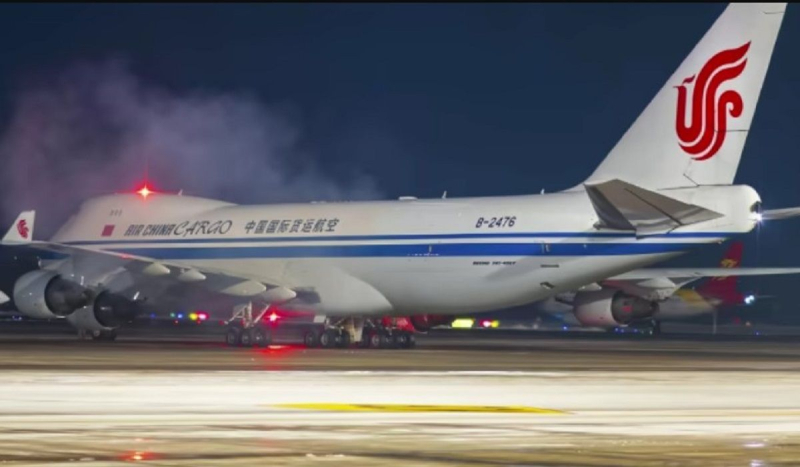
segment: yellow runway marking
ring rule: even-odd
[[[569,412],[552,409],[522,406],[483,406],[461,405],[419,405],[397,404],[353,404],[331,403],[295,403],[293,404],[279,404],[274,407],[313,410],[361,412],[459,412],[482,413],[520,413],[550,415],[564,415]]]

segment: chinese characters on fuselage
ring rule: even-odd
[[[313,218],[309,219],[286,219],[249,221],[245,226],[246,233],[260,235],[266,234],[317,233],[334,232],[339,223],[339,218],[328,219],[326,218],[318,219]]]

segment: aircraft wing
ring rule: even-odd
[[[258,296],[269,303],[278,303],[287,301],[296,297],[296,292],[275,281],[266,282],[244,275],[233,275],[229,273],[207,268],[200,269],[177,262],[162,261],[150,258],[51,242],[32,241],[34,211],[26,211],[20,215],[0,243],[5,247],[53,253],[62,260],[54,267],[63,272],[72,269],[80,272],[81,277],[88,277],[90,282],[107,282],[114,276],[122,272],[128,272],[135,282],[144,282],[157,278],[161,284],[197,284],[208,290],[229,296],[250,297]]]
[[[666,278],[692,278],[740,276],[776,275],[785,274],[800,274],[800,268],[770,268],[754,267],[748,268],[648,268],[631,271],[609,278],[609,280],[644,280]]]
[[[247,297],[261,295],[265,300],[278,302],[287,301],[297,296],[294,291],[275,282],[266,284],[243,275],[233,275],[206,268],[199,269],[174,262],[167,262],[133,255],[89,249],[76,246],[47,242],[31,242],[24,245],[17,244],[15,248],[29,248],[40,251],[47,251],[66,256],[72,261],[85,263],[90,262],[96,264],[98,268],[111,272],[122,268],[135,276],[150,278],[171,279],[180,283],[197,283],[210,290],[226,295]]]

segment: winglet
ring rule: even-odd
[[[21,212],[8,231],[2,239],[2,244],[15,244],[28,243],[32,241],[35,216],[35,210]]]
[[[0,292],[0,305],[4,304],[10,301],[10,299],[6,294],[1,291]]]

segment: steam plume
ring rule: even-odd
[[[0,160],[4,166],[0,177],[1,207],[7,217],[24,209],[37,208],[37,238],[45,238],[86,198],[100,194],[131,190],[144,179],[145,169],[156,188],[244,203],[374,198],[380,197],[371,178],[353,173],[344,184],[326,176],[317,168],[311,155],[302,150],[301,130],[283,111],[266,106],[252,96],[241,93],[215,94],[197,91],[183,94],[145,83],[131,73],[123,61],[78,64],[61,73],[24,87],[15,97],[9,122],[0,139]]]

